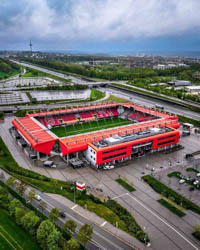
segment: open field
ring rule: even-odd
[[[58,136],[58,137],[62,137],[74,135],[95,131],[102,129],[114,128],[115,127],[131,124],[133,122],[116,117],[112,117],[114,118],[108,118],[96,121],[95,121],[79,124],[70,125],[63,127],[55,127],[50,130]]]
[[[15,249],[24,250],[28,249],[31,250],[39,250],[40,248],[35,242],[33,238],[27,233],[20,228],[12,219],[5,210],[1,209],[0,210],[0,249],[3,250],[10,250]]]

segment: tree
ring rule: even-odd
[[[36,197],[36,193],[34,189],[31,189],[28,194],[27,196],[28,200],[30,200],[32,202],[36,199],[35,195]]]
[[[5,176],[3,172],[1,172],[0,177],[1,180],[3,181],[5,178]]]
[[[6,182],[6,184],[12,188],[15,187],[17,182],[16,183],[16,178],[12,176],[8,178]]]
[[[15,215],[15,211],[17,207],[20,208],[24,207],[23,206],[21,202],[17,199],[14,199],[10,202],[9,207],[9,213],[12,217],[13,216]]]
[[[22,217],[21,222],[23,227],[32,235],[36,235],[36,232],[38,227],[40,223],[40,219],[39,217],[35,215],[33,211],[30,211],[28,212]]]
[[[76,222],[72,220],[68,220],[64,225],[63,229],[68,235],[72,236],[72,235],[75,231],[77,226]]]
[[[195,238],[196,236],[199,240],[200,238],[200,225],[196,225],[192,228],[194,228],[194,232]]]
[[[27,187],[26,183],[20,182],[18,184],[17,182],[16,188],[17,192],[22,196],[23,196],[27,188]]]
[[[41,201],[38,206],[39,209],[43,212],[47,207],[47,203],[46,203],[43,201]]]
[[[67,242],[66,246],[67,250],[79,250],[80,248],[80,244],[77,242],[78,241],[73,238],[72,238]]]
[[[51,182],[55,188],[57,186],[58,182],[57,180],[52,178],[51,181]]]
[[[10,197],[7,189],[3,187],[0,187],[0,207],[5,208],[3,209],[7,209],[10,202]]]
[[[61,238],[61,234],[55,227],[48,236],[47,239],[47,249],[50,250],[54,250],[58,249],[59,243],[59,239]]]
[[[46,220],[42,222],[37,230],[37,239],[39,243],[43,249],[47,249],[47,241],[48,237],[55,228],[55,226],[50,220]]]
[[[85,224],[81,227],[80,228],[78,234],[78,236],[80,240],[84,245],[89,241],[92,239],[92,235],[93,231],[92,227],[88,224]]]
[[[26,213],[27,211],[23,208],[16,207],[15,210],[15,215],[16,223],[19,225],[23,224],[22,223],[22,218]]]
[[[50,219],[54,222],[57,221],[60,216],[60,212],[58,208],[52,208],[50,213],[49,215]]]

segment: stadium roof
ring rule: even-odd
[[[60,142],[62,154],[65,155],[69,153],[80,151],[87,149],[89,142],[99,141],[117,134],[124,135],[131,132],[131,133],[136,132],[154,127],[163,127],[168,126],[174,128],[179,128],[178,119],[176,116],[153,110],[152,109],[133,104],[109,103],[111,104],[103,104],[91,105],[83,107],[78,107],[74,108],[51,111],[41,112],[29,114],[25,117],[16,119],[12,121],[13,124],[17,129],[26,139],[35,150],[46,154],[50,154],[52,148],[56,140]],[[114,107],[115,106],[120,106],[131,107],[137,110],[147,113],[151,114],[158,117],[158,119],[150,121],[128,125],[120,127],[87,133],[80,135],[71,136],[66,138],[59,138],[54,135],[45,127],[40,123],[33,117],[40,116],[54,115],[69,112],[78,112],[90,109],[94,109],[110,107]]]

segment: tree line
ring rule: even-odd
[[[76,230],[77,226],[76,222],[72,220],[67,220],[64,225],[62,229],[58,228],[55,223],[60,217],[60,210],[57,208],[52,208],[49,214],[49,219],[45,218],[45,216],[39,216],[40,213],[36,213],[31,210],[26,208],[20,200],[15,198],[11,198],[11,197],[4,183],[4,187],[0,185],[0,207],[8,211],[9,215],[15,220],[16,224],[23,228],[26,231],[39,243],[41,249],[48,250],[62,250],[60,249],[68,250],[75,250],[82,249],[82,244],[84,247],[87,242],[92,240],[93,229],[89,224],[85,224],[80,227],[79,230]],[[23,182],[17,180],[12,176],[7,179],[6,183],[8,187],[16,189],[16,190],[20,196],[23,196],[27,189],[27,185]],[[34,189],[31,189],[26,197],[31,204],[36,198],[36,193]],[[41,200],[38,207],[42,213],[46,210],[48,204]],[[3,171],[0,175],[0,179],[3,181],[5,178]],[[77,232],[78,240],[72,237],[76,231]]]

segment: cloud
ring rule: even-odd
[[[8,43],[16,41],[23,41],[30,38],[45,41],[57,42],[80,41],[99,41],[122,40],[144,38],[151,38],[169,36],[174,36],[190,32],[200,31],[200,17],[199,13],[200,7],[200,0],[194,0],[122,0],[65,0],[61,1],[51,0],[17,0],[14,5],[12,0],[0,1],[0,41],[7,41]]]

